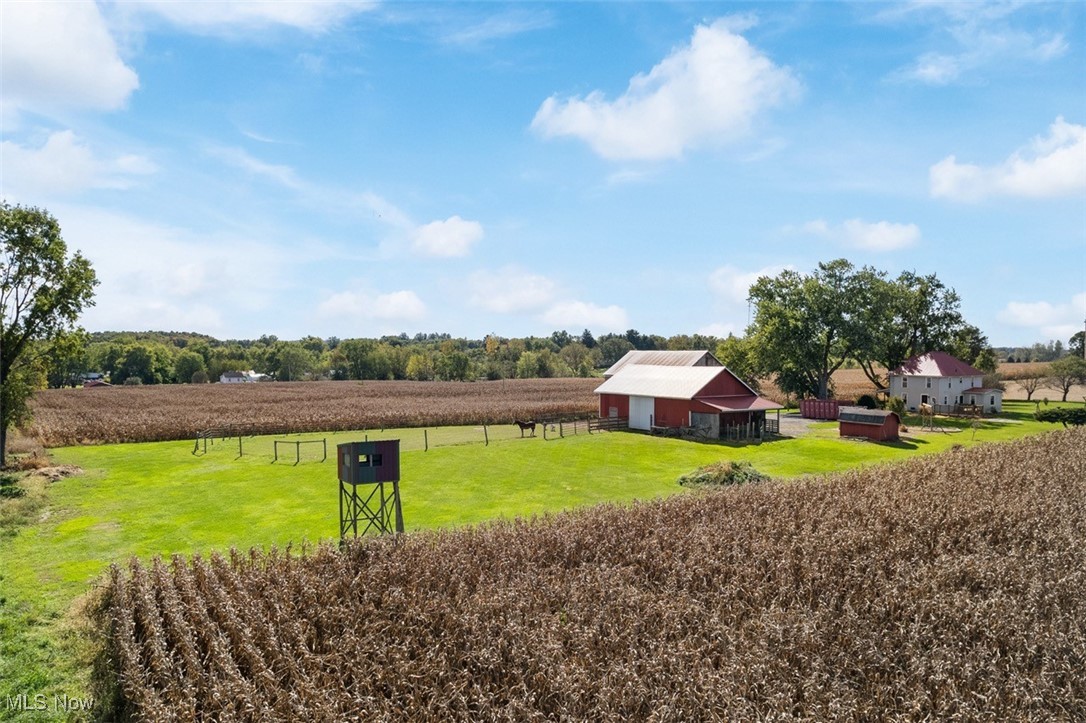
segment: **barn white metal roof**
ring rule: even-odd
[[[603,373],[605,378],[609,378],[628,365],[644,365],[678,367],[712,366],[718,368],[724,366],[709,352],[704,350],[684,351],[643,351],[633,350],[628,352],[607,370]]]
[[[691,399],[721,373],[725,373],[725,368],[721,366],[663,366],[639,364],[625,366],[618,374],[606,380],[594,391],[598,394],[613,394],[678,399]]]

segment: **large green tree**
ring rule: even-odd
[[[772,373],[782,390],[800,396],[813,395],[824,399],[831,391],[831,375],[847,361],[853,359],[879,389],[887,387],[886,370],[894,369],[912,356],[943,349],[969,362],[989,348],[986,337],[976,328],[966,323],[960,312],[960,298],[954,290],[946,287],[934,274],[925,276],[907,271],[894,279],[871,267],[856,268],[844,258],[820,264],[815,272],[807,276],[790,270],[773,277],[762,277],[751,287],[750,298],[758,308],[747,337],[752,346],[752,367],[762,373]]]
[[[945,350],[971,363],[987,345],[987,340],[977,329],[966,324],[960,312],[960,298],[954,290],[946,287],[934,274],[923,276],[904,271],[897,279],[887,279],[882,273],[874,273],[866,279],[870,285],[863,297],[865,305],[854,310],[862,323],[854,330],[853,353],[855,359],[868,378],[881,390],[888,386],[886,371],[894,369],[911,357],[938,350]]]
[[[750,289],[750,297],[757,310],[747,335],[754,347],[757,367],[773,374],[783,391],[801,396],[827,397],[831,390],[831,375],[854,355],[857,339],[864,338],[865,315],[861,312],[870,306],[880,275],[871,268],[857,269],[844,258],[819,264],[813,274],[805,275],[788,269],[773,277],[760,277]]]
[[[70,257],[57,220],[45,210],[0,202],[0,468],[6,463],[6,441],[9,425],[25,420],[28,399],[33,390],[27,382],[27,370],[40,361],[40,356],[59,335],[73,328],[76,320],[83,309],[93,304],[93,292],[98,280],[89,262],[78,252]]]

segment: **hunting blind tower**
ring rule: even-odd
[[[337,445],[340,511],[340,542],[345,542],[349,532],[354,538],[372,531],[379,535],[405,531],[399,492],[399,439],[382,441],[345,443]]]

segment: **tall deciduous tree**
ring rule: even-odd
[[[868,378],[881,390],[889,384],[884,370],[893,370],[911,357],[938,350],[947,351],[971,362],[983,348],[987,348],[987,340],[979,331],[965,323],[960,312],[960,298],[954,290],[946,287],[934,274],[923,276],[904,271],[897,279],[888,280],[881,274],[874,274],[867,280],[870,285],[865,298],[866,306],[855,310],[863,319],[853,346],[855,359]]]
[[[1047,382],[1049,386],[1062,392],[1062,401],[1066,402],[1071,388],[1078,384],[1086,384],[1086,360],[1075,356],[1068,355],[1058,359],[1049,365]]]
[[[1068,352],[1072,355],[1086,358],[1086,331],[1079,331],[1070,338],[1067,346]]]
[[[90,263],[78,252],[69,257],[58,221],[45,210],[0,202],[0,468],[6,463],[6,441],[8,426],[26,417],[26,402],[33,388],[26,383],[25,370],[37,361],[36,355],[60,334],[72,328],[82,310],[93,304],[93,293],[97,280]]]
[[[844,258],[821,264],[809,277],[788,269],[775,277],[760,277],[750,289],[750,296],[757,310],[748,334],[754,346],[758,367],[774,375],[783,391],[801,396],[813,395],[825,399],[830,391],[832,374],[852,357],[856,340],[864,335],[864,319],[859,310],[867,308],[878,273],[868,268],[857,269]]]

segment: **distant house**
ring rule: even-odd
[[[252,381],[247,373],[240,371],[228,371],[222,373],[220,376],[220,383],[246,383]]]
[[[724,366],[714,355],[707,351],[640,351],[634,350],[628,352],[603,373],[604,379],[610,378],[627,365],[641,365],[683,367],[720,367]]]
[[[987,413],[1002,412],[1002,390],[983,386],[984,373],[947,353],[936,351],[909,359],[899,367],[889,372],[889,396],[903,399],[908,410],[917,411],[921,404],[931,405],[934,411],[940,413],[955,413],[971,406]]]
[[[698,359],[709,358],[716,364],[678,365],[627,362],[595,390],[599,398],[599,417],[628,418],[630,428],[647,431],[657,428],[696,427],[705,431],[706,435],[714,438],[743,437],[761,437],[765,432],[779,430],[779,420],[766,420],[766,410],[782,409],[781,405],[759,396],[746,384],[707,352],[698,352]],[[652,356],[654,360],[666,357]]]
[[[851,406],[839,407],[838,419],[839,423],[839,433],[841,437],[862,437],[877,441],[898,441],[901,421],[899,416],[895,412]]]

